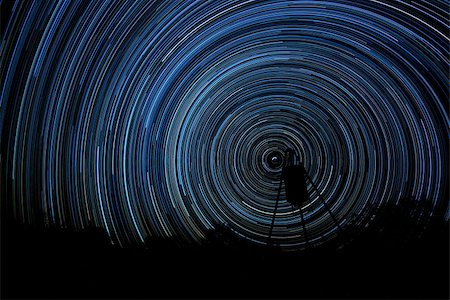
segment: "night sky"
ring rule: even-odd
[[[367,212],[405,200],[427,207],[426,217],[440,215],[448,222],[449,150],[449,5],[448,1],[147,1],[2,1],[1,80],[0,108],[2,217],[18,223],[80,231],[92,226],[103,229],[110,244],[121,248],[159,238],[170,238],[185,242],[202,243],[215,228],[227,228],[235,237],[262,248],[267,243],[280,181],[280,167],[270,165],[268,157],[274,151],[294,150],[317,188],[307,182],[308,199],[300,208],[289,204],[283,184],[274,222],[272,243],[284,251],[303,251],[307,247],[319,248],[339,239],[339,228],[353,227],[360,231],[372,224]]]

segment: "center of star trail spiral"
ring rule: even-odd
[[[283,166],[284,160],[284,154],[279,151],[275,150],[265,155],[266,157],[266,162],[271,169],[280,171],[281,167]]]
[[[222,223],[243,238],[263,244],[267,241],[276,199],[284,150],[291,148],[298,154],[309,175],[342,227],[369,208],[408,197],[428,200],[434,208],[444,204],[448,178],[448,74],[449,66],[447,2],[419,3],[380,1],[194,1],[96,1],[47,3],[32,1],[15,4],[2,45],[2,61],[6,74],[2,87],[2,153],[15,217],[31,222],[40,210],[48,223],[81,228],[92,222],[106,229],[112,240],[120,244],[144,240],[149,236],[174,236],[200,241],[207,231]],[[285,249],[302,249],[306,244],[298,210],[288,203],[282,190],[271,239]],[[310,242],[319,245],[337,236],[337,225],[319,198],[318,192],[308,183],[309,199],[302,208]]]

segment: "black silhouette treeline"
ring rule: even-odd
[[[104,231],[93,226],[79,232],[66,229],[31,226],[16,223],[7,218],[2,218],[1,247],[1,298],[224,298],[420,298],[449,298],[448,222],[441,213],[430,217],[430,208],[423,203],[405,200],[396,205],[391,204],[369,210],[366,215],[354,219],[351,225],[347,226],[339,238],[320,247],[311,248],[306,251],[286,252],[274,247],[257,246],[239,238],[225,227],[218,226],[200,245],[184,242],[178,239],[149,238],[144,245],[137,245],[121,248],[111,245]],[[370,226],[362,227],[371,218]]]

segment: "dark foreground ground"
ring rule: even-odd
[[[352,241],[342,247],[338,242],[308,251],[288,253],[255,246],[235,238],[225,229],[216,230],[202,245],[183,244],[176,240],[153,239],[148,241],[146,246],[119,248],[110,245],[103,231],[97,228],[90,228],[80,232],[68,230],[23,225],[8,221],[2,221],[1,256],[1,298],[392,298],[449,299],[449,272],[448,223],[442,218],[430,219],[424,224],[405,216],[404,210],[393,208],[381,215],[370,228],[352,237]]]

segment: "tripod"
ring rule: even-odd
[[[311,248],[303,212],[302,206],[308,199],[306,188],[306,180],[308,180],[317,193],[320,200],[336,225],[339,233],[343,232],[339,223],[333,214],[328,204],[323,197],[318,188],[306,171],[303,165],[300,161],[298,155],[295,154],[294,150],[288,148],[285,151],[285,159],[280,177],[280,181],[274,210],[267,242],[270,246],[276,214],[278,207],[283,181],[285,181],[286,197],[288,202],[292,204],[293,207],[297,206],[300,212],[301,222],[304,234],[307,248]]]

